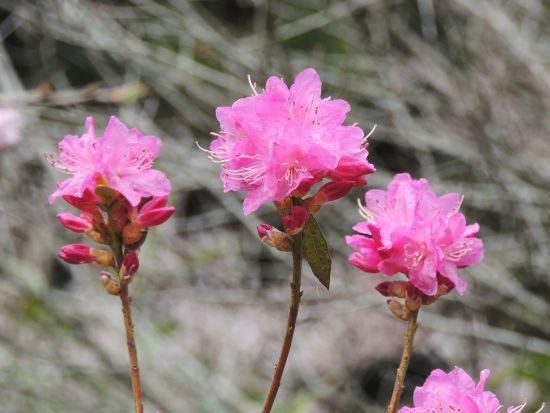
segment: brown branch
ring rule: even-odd
[[[289,354],[295,329],[298,312],[302,294],[300,290],[301,286],[302,254],[302,239],[303,233],[301,232],[293,237],[294,243],[292,252],[293,258],[293,277],[290,286],[290,304],[285,333],[278,361],[276,365],[271,383],[263,406],[262,413],[270,413],[279,389],[283,373]]]
[[[132,386],[135,408],[135,413],[143,413],[143,407],[141,391],[141,382],[138,363],[137,350],[134,337],[134,327],[131,316],[131,297],[129,296],[127,284],[122,284],[120,292],[120,296],[126,334],[129,357],[131,368]]]
[[[387,413],[395,413],[398,407],[399,402],[403,389],[404,383],[413,349],[414,334],[415,334],[417,327],[417,321],[418,311],[412,311],[409,318],[407,331],[404,340],[404,346],[401,360],[398,369],[390,403],[388,406]]]
[[[149,87],[141,83],[129,84],[106,88],[101,88],[99,81],[88,85],[80,89],[54,91],[50,85],[45,83],[34,89],[22,91],[11,94],[0,94],[0,104],[4,106],[27,104],[36,104],[56,106],[63,106],[77,104],[92,101],[103,103],[120,104],[128,101],[132,101],[147,96],[150,92]]]

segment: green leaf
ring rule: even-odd
[[[109,205],[112,204],[119,194],[115,189],[108,187],[104,185],[98,185],[95,189],[95,193],[101,198]]]
[[[331,268],[331,258],[327,242],[318,224],[313,215],[310,215],[303,229],[303,250],[309,265],[316,278],[320,281],[322,285],[329,289]]]

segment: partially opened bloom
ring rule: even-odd
[[[397,413],[429,413],[433,412],[442,413],[498,413],[501,405],[496,395],[489,391],[483,390],[490,373],[488,369],[481,371],[478,384],[461,368],[455,367],[451,372],[447,373],[439,369],[433,371],[422,386],[415,389],[414,394],[414,407],[402,407]],[[519,413],[526,405],[507,408],[508,413]]]
[[[350,108],[347,102],[339,99],[321,98],[321,81],[316,71],[310,68],[299,73],[290,89],[279,77],[271,77],[267,80],[265,91],[250,97],[239,99],[230,107],[219,107],[215,113],[222,129],[211,145],[209,151],[211,159],[222,164],[221,177],[225,191],[248,191],[243,208],[245,214],[250,214],[267,201],[281,201],[292,194],[300,197],[305,195],[314,184],[325,178],[347,183],[339,188],[341,197],[352,187],[366,184],[365,175],[374,171],[374,167],[368,162],[363,131],[355,125],[343,126],[346,115]]]
[[[346,242],[356,250],[349,258],[350,263],[367,272],[379,272],[386,275],[391,275],[401,272],[409,278],[410,283],[421,293],[427,296],[434,296],[444,288],[446,293],[450,287],[456,287],[459,293],[463,295],[468,285],[458,275],[457,269],[478,263],[483,258],[483,242],[475,236],[480,228],[477,224],[467,225],[464,215],[458,211],[463,197],[456,193],[449,193],[439,197],[435,194],[425,179],[413,180],[409,174],[397,174],[390,183],[387,191],[379,190],[370,190],[365,194],[366,205],[359,210],[366,220],[353,227],[359,234],[346,237]]]
[[[153,168],[153,161],[158,157],[161,147],[161,140],[155,136],[143,135],[138,129],[129,129],[113,115],[109,121],[102,137],[97,137],[91,116],[86,121],[86,133],[81,136],[66,135],[59,144],[59,154],[49,156],[50,163],[58,169],[70,175],[70,177],[58,183],[58,188],[49,198],[50,203],[60,196],[82,197],[87,188],[93,192],[97,185],[104,185],[114,189],[123,195],[132,206],[137,206],[143,197],[160,197],[168,195],[170,191],[170,184],[165,174]]]

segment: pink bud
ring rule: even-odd
[[[290,236],[286,233],[279,230],[268,224],[261,224],[257,226],[257,231],[260,238],[261,238],[262,242],[281,251],[287,252],[292,251],[294,242]]]
[[[58,256],[65,261],[70,264],[81,264],[94,262],[95,258],[92,254],[92,249],[89,245],[83,244],[71,244],[62,247],[59,252]]]
[[[136,216],[136,221],[144,227],[150,227],[159,225],[163,223],[169,219],[175,211],[175,207],[169,206],[171,207],[165,207],[152,210],[145,213],[139,213],[137,217]]]
[[[138,271],[139,267],[139,260],[137,252],[135,250],[130,252],[124,256],[122,266],[122,270],[123,276],[127,277],[131,277]]]
[[[354,181],[333,181],[335,182],[330,182],[324,185],[320,188],[319,192],[324,193],[328,201],[333,201],[341,198],[345,196],[351,189],[354,185]]]
[[[274,227],[268,224],[262,223],[256,227],[259,236],[262,240],[267,236],[268,236],[270,229],[271,231]]]
[[[353,181],[355,186],[363,185],[367,182],[363,175],[374,172],[375,170],[374,166],[367,162],[366,163],[362,160],[354,157],[349,157],[345,159],[341,159],[336,169],[330,172],[329,177],[334,180]]]
[[[82,215],[78,217],[70,213],[61,213],[56,216],[63,226],[72,231],[79,233],[83,233],[92,228],[92,223],[89,217]]]
[[[144,204],[140,209],[136,217],[136,222],[145,228],[162,224],[171,217],[175,210],[175,208],[171,206],[166,206],[168,198],[166,197],[156,197]]]
[[[63,198],[66,202],[80,210],[85,212],[92,213],[98,210],[97,203],[97,197],[90,189],[86,189],[80,197],[69,195],[64,195]]]
[[[141,212],[146,212],[150,210],[165,207],[168,201],[168,197],[167,196],[163,196],[161,197],[155,197],[146,202],[140,209]]]
[[[299,206],[293,206],[291,215],[287,215],[282,217],[282,221],[286,231],[290,235],[294,235],[300,232],[305,224],[309,216],[309,214],[306,208],[298,205]]]
[[[300,198],[306,195],[309,191],[311,187],[315,184],[321,180],[317,178],[311,178],[309,179],[305,179],[301,181],[299,185],[292,193],[293,196]]]

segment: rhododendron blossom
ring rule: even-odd
[[[294,193],[300,196],[305,195],[314,184],[325,178],[335,181],[347,182],[348,191],[351,187],[366,184],[365,175],[374,171],[374,167],[368,162],[363,131],[356,125],[344,126],[345,117],[350,108],[347,102],[339,99],[321,98],[321,81],[316,71],[310,68],[299,73],[290,89],[279,77],[271,77],[267,80],[265,91],[252,96],[237,100],[231,107],[217,107],[216,114],[222,130],[211,144],[209,152],[211,159],[222,164],[221,177],[225,191],[248,191],[243,208],[245,214],[250,214],[267,201],[280,201]]]
[[[498,413],[501,405],[496,395],[489,391],[484,390],[485,383],[490,374],[488,369],[481,371],[478,385],[462,368],[456,367],[448,374],[439,369],[434,370],[426,380],[423,386],[416,388],[414,392],[414,407],[403,407],[397,413],[429,413],[433,412],[442,413]],[[526,404],[506,409],[508,413],[520,413]]]
[[[136,129],[129,129],[113,115],[109,121],[102,137],[97,137],[92,117],[86,118],[86,133],[80,137],[71,135],[66,135],[59,144],[59,156],[49,156],[50,163],[58,169],[71,175],[68,179],[59,182],[57,190],[48,198],[51,204],[58,196],[67,196],[82,197],[86,189],[93,191],[96,186],[100,184],[114,189],[121,193],[132,206],[137,206],[143,197],[160,197],[168,195],[170,191],[170,184],[164,173],[152,168],[154,159],[158,157],[162,145],[160,139],[155,136],[144,135]]]
[[[412,285],[422,293],[429,296],[437,294],[439,286],[447,282],[455,286],[461,295],[467,288],[466,282],[458,276],[457,269],[477,263],[483,258],[483,242],[475,236],[479,229],[478,224],[466,225],[466,220],[463,214],[459,212],[462,198],[458,193],[450,193],[437,197],[425,179],[413,180],[410,175],[405,173],[396,175],[389,185],[387,191],[379,190],[370,190],[365,194],[366,205],[360,207],[360,212],[366,221],[357,224],[354,228],[359,234],[346,237],[347,243],[357,251],[349,257],[350,263],[367,272],[380,272],[386,275],[392,275],[400,272],[406,275]]]

